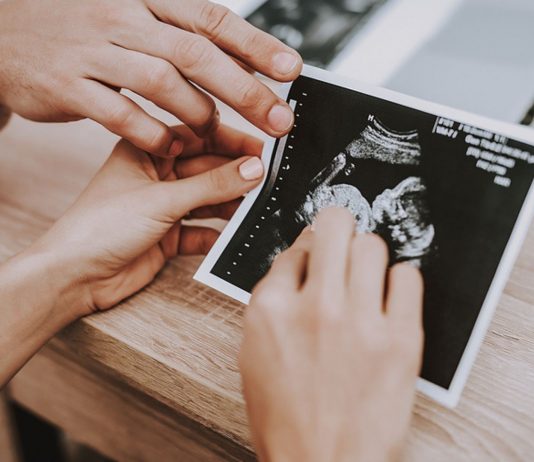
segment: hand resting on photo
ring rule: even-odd
[[[420,271],[403,262],[388,270],[388,250],[380,237],[372,234],[354,234],[355,224],[352,214],[345,209],[334,208],[321,211],[312,232],[307,228],[291,248],[277,258],[268,274],[255,288],[247,314],[240,363],[253,438],[261,461],[347,462],[351,461],[376,462],[397,460],[409,425],[415,392],[415,383],[420,370],[423,341],[422,314],[423,283]]]

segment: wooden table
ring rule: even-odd
[[[165,461],[253,460],[236,358],[241,334],[243,306],[193,281],[192,275],[200,260],[196,258],[177,258],[164,269],[153,284],[112,311],[83,319],[61,333],[19,373],[8,388],[8,398],[63,428],[75,439],[88,444],[108,456],[120,460]],[[459,406],[454,410],[447,410],[422,397],[418,397],[405,456],[406,461],[508,461],[531,460],[534,456],[534,232],[532,228],[501,301]],[[24,248],[45,231],[76,197],[110,152],[116,139],[91,122],[57,125],[37,124],[14,118],[0,136],[0,258],[5,259]],[[236,118],[226,112],[223,116],[236,123]]]

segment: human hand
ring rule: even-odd
[[[66,0],[4,0],[0,4],[0,101],[25,118],[40,121],[65,121],[90,118],[144,150],[159,156],[176,156],[182,151],[183,143],[174,131],[144,111],[130,99],[119,93],[119,89],[128,89],[148,99],[177,117],[202,137],[218,126],[218,113],[210,94],[229,104],[248,120],[272,136],[283,136],[293,124],[293,115],[288,105],[239,65],[235,60],[278,81],[293,81],[301,72],[302,62],[297,53],[269,35],[260,31],[222,6],[202,0],[87,0],[80,2]]]
[[[62,278],[69,274],[75,288],[69,290],[69,300],[77,300],[79,305],[70,308],[77,310],[77,317],[111,307],[148,284],[162,268],[166,260],[179,254],[186,255],[207,253],[219,234],[211,228],[186,226],[181,223],[182,217],[201,218],[217,217],[228,219],[236,209],[242,195],[258,185],[263,175],[263,166],[258,156],[262,149],[262,142],[222,125],[207,142],[198,138],[183,125],[175,130],[185,143],[184,153],[177,159],[153,158],[125,141],[119,143],[107,161],[72,207],[51,229],[26,252],[31,255],[51,255],[56,264],[61,268]]]
[[[374,234],[354,235],[355,223],[350,213],[342,209],[326,209],[319,214],[314,231],[305,231],[291,248],[276,259],[271,270],[254,291],[245,321],[245,335],[241,350],[240,364],[253,439],[261,460],[281,462],[290,461],[391,461],[399,452],[409,424],[414,397],[414,386],[420,367],[422,351],[422,279],[417,269],[405,264],[399,264],[388,270],[388,253],[385,243]]]

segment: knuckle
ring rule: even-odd
[[[176,59],[180,63],[181,70],[187,73],[198,72],[208,63],[211,61],[212,55],[212,46],[209,40],[201,36],[195,35],[191,35],[191,36],[177,43],[174,54]]]
[[[378,235],[373,233],[365,233],[367,234],[357,235],[355,239],[355,246],[360,253],[362,250],[375,257],[380,257],[384,259],[389,258],[389,250],[385,240]]]
[[[246,110],[250,110],[256,108],[261,104],[269,98],[265,98],[265,93],[264,89],[261,84],[254,79],[255,78],[249,77],[246,81],[238,90],[237,104],[241,108]]]
[[[162,127],[155,130],[151,137],[147,140],[146,146],[147,150],[151,152],[157,152],[161,150],[166,147],[169,142],[169,137],[166,129]]]
[[[262,31],[256,29],[252,32],[247,34],[240,46],[240,57],[246,61],[249,61],[258,58],[258,54],[269,50],[268,44]]]
[[[231,183],[230,179],[224,173],[221,169],[213,169],[208,172],[209,183],[214,190],[219,192],[223,192],[227,191],[230,187]]]
[[[84,107],[84,104],[79,104],[84,102],[84,88],[75,78],[62,82],[61,87],[63,90],[58,94],[53,89],[48,86],[39,86],[39,91],[48,97],[50,101],[54,101],[54,107],[61,111],[70,115],[80,115],[77,113],[72,113],[72,109],[78,106]]]
[[[110,107],[104,117],[107,127],[113,131],[122,131],[127,128],[130,124],[133,116],[133,111],[126,105],[118,105],[113,107]]]
[[[168,93],[173,92],[175,85],[175,70],[169,63],[162,61],[154,66],[146,73],[144,87],[149,94]]]
[[[227,24],[232,14],[232,12],[226,7],[208,1],[206,1],[201,9],[200,16],[200,26],[203,33],[212,40],[217,40],[227,29]]]

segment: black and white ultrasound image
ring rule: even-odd
[[[289,136],[277,142],[271,162],[268,180],[234,236],[210,272],[249,293],[266,273],[275,256],[292,244],[304,227],[312,223],[320,209],[330,206],[347,207],[357,219],[358,232],[372,232],[381,235],[389,243],[391,264],[405,260],[421,268],[426,283],[424,321],[426,340],[422,377],[444,388],[449,387],[534,176],[534,164],[525,164],[510,170],[511,187],[504,187],[495,183],[492,176],[476,167],[473,159],[466,156],[467,146],[463,135],[454,139],[435,133],[436,116],[310,78],[300,77],[292,86],[288,100],[295,108],[296,124]],[[528,146],[509,140],[508,145],[529,150]]]
[[[286,44],[299,51],[306,63],[322,67],[327,67],[351,38],[365,23],[374,12],[385,0],[268,0],[246,19],[252,24],[278,38]]]

